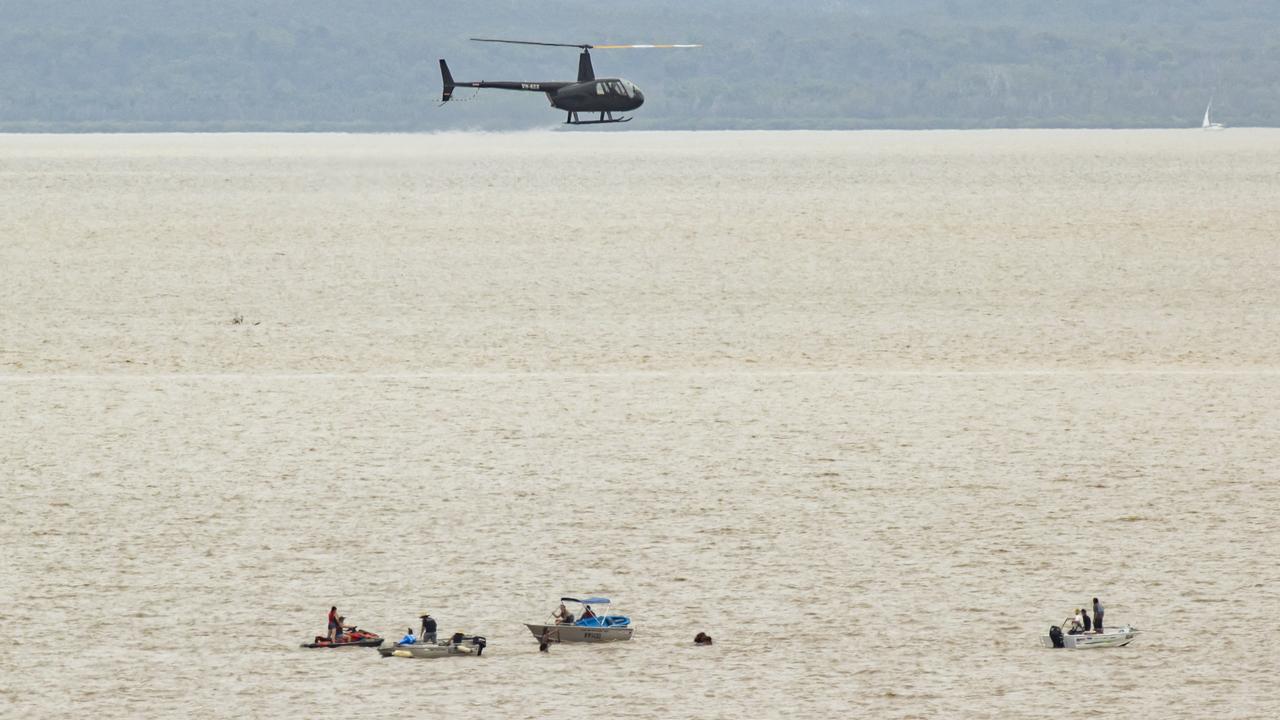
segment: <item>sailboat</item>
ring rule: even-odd
[[[1202,125],[1202,130],[1224,130],[1225,126],[1220,123],[1211,122],[1210,110],[1211,111],[1213,99],[1211,98],[1206,108]]]

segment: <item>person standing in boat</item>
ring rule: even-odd
[[[1090,632],[1092,627],[1091,620],[1089,615],[1087,609],[1081,609],[1080,614],[1082,618],[1082,625],[1084,633]]]
[[[1103,620],[1104,608],[1097,597],[1092,599],[1094,615],[1094,631],[1098,633],[1103,633]]]
[[[552,616],[556,625],[571,625],[574,621],[574,615],[566,607],[562,602]]]
[[[341,629],[339,623],[336,606],[332,606],[328,616],[328,637],[331,642],[336,642],[341,633]]]
[[[420,617],[422,622],[420,642],[424,643],[433,644],[437,642],[437,621],[428,614],[424,612]]]

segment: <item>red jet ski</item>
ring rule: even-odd
[[[314,641],[310,643],[305,643],[300,646],[306,648],[368,647],[378,647],[384,639],[377,634],[353,628],[347,628],[338,642],[334,642],[325,636],[315,636]]]

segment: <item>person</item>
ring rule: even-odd
[[[332,606],[328,616],[328,632],[327,637],[332,642],[336,642],[337,637],[341,634],[338,619],[336,606]]]
[[[1083,622],[1083,631],[1087,633],[1091,631],[1092,627],[1090,617],[1086,609],[1081,609],[1081,614]]]
[[[337,621],[337,629],[335,638],[335,642],[342,642],[348,629],[345,625],[345,616],[338,616]]]
[[[712,638],[704,632],[698,632],[694,639],[695,645],[712,645],[713,643]]]
[[[596,615],[590,606],[591,605],[585,605],[580,619],[585,620],[597,617]]]
[[[1103,633],[1103,619],[1104,609],[1098,598],[1094,597],[1092,601],[1094,614],[1094,631],[1097,633]]]
[[[1062,626],[1068,628],[1067,634],[1079,634],[1083,628],[1081,615],[1079,610],[1077,610],[1074,616],[1068,618],[1063,621]]]
[[[571,625],[574,621],[574,616],[566,607],[562,602],[553,614],[553,618],[556,625]]]
[[[409,627],[406,632],[406,634],[396,645],[410,645],[415,644],[416,640],[413,629]]]
[[[419,640],[423,643],[431,643],[433,644],[437,642],[437,621],[425,612],[420,615],[422,626]]]

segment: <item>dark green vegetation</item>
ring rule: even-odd
[[[159,0],[66,0],[55,2],[0,0],[0,130],[423,130],[453,128],[512,128],[554,124],[562,119],[539,95],[482,93],[474,100],[439,108],[438,57],[446,57],[459,80],[558,80],[576,76],[576,54],[570,49],[495,47],[465,42],[472,35],[572,42],[702,42],[703,50],[601,50],[594,56],[598,75],[630,78],[644,89],[647,100],[633,128],[1169,127],[1198,125],[1207,98],[1215,93],[1216,118],[1230,125],[1280,125],[1280,1],[1200,2],[1185,0],[1079,0],[1068,3],[1029,3],[1022,0],[881,0],[766,2],[761,0],[649,1],[385,0],[377,3],[348,0],[222,0],[192,9]]]

